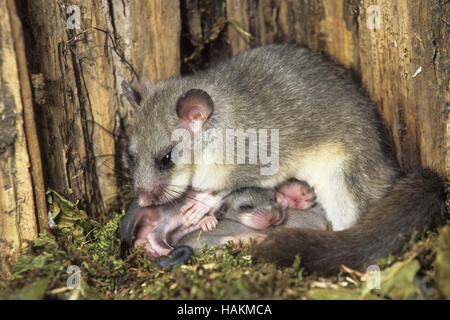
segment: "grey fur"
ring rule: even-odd
[[[221,129],[232,128],[280,128],[280,170],[277,181],[281,182],[291,177],[286,175],[286,161],[293,157],[293,153],[327,143],[342,143],[349,158],[342,173],[348,182],[348,188],[361,211],[370,201],[382,197],[391,185],[395,175],[395,169],[382,152],[373,105],[364,97],[345,71],[327,60],[321,55],[304,48],[279,45],[269,45],[242,52],[231,59],[210,69],[191,76],[173,78],[154,84],[149,91],[143,93],[142,108],[137,112],[131,143],[136,162],[134,182],[136,188],[152,181],[170,181],[170,172],[161,172],[155,168],[154,158],[172,147],[171,134],[178,122],[175,108],[179,97],[194,87],[208,92],[214,102],[214,110],[205,127]],[[236,165],[226,181],[220,181],[220,188],[230,190],[246,186],[275,187],[266,180],[274,177],[260,176],[259,165]],[[193,171],[196,167],[185,165],[185,171]]]
[[[328,226],[328,222],[325,214],[320,205],[316,205],[311,208],[306,210],[286,209],[282,209],[275,199],[275,191],[268,189],[249,187],[247,188],[241,188],[232,192],[224,198],[211,212],[211,214],[218,210],[222,211],[217,228],[210,232],[205,233],[193,232],[185,234],[181,237],[177,236],[178,240],[173,246],[188,246],[199,249],[203,248],[203,246],[210,247],[220,245],[226,243],[227,239],[235,237],[237,239],[242,236],[256,238],[265,238],[270,231],[278,229],[278,225],[265,229],[255,229],[242,220],[243,215],[252,214],[257,210],[263,209],[268,210],[278,210],[283,216],[279,226],[287,228],[298,228],[322,230],[326,230]],[[243,206],[250,206],[251,208],[243,208]],[[218,209],[222,208],[225,204],[225,210]]]
[[[168,249],[177,248],[181,246],[189,246],[193,248],[201,248],[205,245],[210,247],[226,243],[230,238],[249,237],[254,237],[264,238],[275,225],[261,229],[256,229],[243,218],[258,211],[275,212],[279,213],[279,223],[275,224],[289,228],[302,228],[322,230],[326,230],[328,225],[325,213],[319,204],[307,210],[283,209],[276,199],[274,190],[252,187],[236,189],[224,197],[208,214],[216,215],[220,222],[215,230],[208,232],[202,232],[199,238],[199,226],[185,227],[181,222],[180,216],[177,214],[183,203],[182,199],[159,207],[160,217],[159,223],[152,231],[154,244],[161,248]],[[145,221],[143,213],[134,199],[130,205],[121,223],[120,230],[121,241],[125,249],[133,246],[133,236]],[[264,216],[268,218],[269,212]]]
[[[253,253],[258,259],[273,261],[283,265],[290,265],[297,254],[301,256],[302,265],[309,271],[331,274],[339,271],[339,265],[345,265],[354,269],[363,270],[372,264],[376,263],[378,259],[401,249],[414,231],[421,231],[427,228],[434,228],[445,222],[446,212],[444,201],[445,197],[442,180],[434,173],[428,170],[413,173],[401,178],[387,195],[373,204],[361,217],[355,225],[343,231],[334,232],[317,230],[297,229],[285,230],[281,228],[275,230],[263,243],[256,247]]]

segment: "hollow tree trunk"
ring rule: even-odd
[[[0,202],[1,206],[0,227],[0,272],[8,271],[8,265],[14,261],[14,254],[30,240],[36,237],[39,231],[47,231],[46,206],[40,154],[35,125],[30,82],[28,75],[23,35],[20,21],[16,13],[14,1],[0,1],[0,8],[0,109]]]
[[[42,100],[37,102],[38,116],[47,185],[59,191],[88,211],[94,218],[102,218],[106,210],[110,208],[117,196],[131,186],[120,156],[125,152],[130,111],[128,103],[122,97],[120,84],[123,79],[130,81],[137,78],[147,79],[153,82],[179,73],[180,65],[179,49],[180,17],[178,0],[128,1],[102,1],[23,1],[23,18],[30,38],[28,50],[32,73],[43,80],[35,85],[35,91],[41,91]]]
[[[447,154],[448,129],[448,112],[450,100],[449,85],[449,56],[450,4],[439,0],[421,1],[400,0],[396,1],[384,0],[359,1],[347,0],[326,1],[248,0],[226,0],[228,20],[235,21],[252,34],[253,38],[249,40],[230,23],[228,27],[232,54],[251,46],[279,41],[300,43],[313,49],[323,51],[335,61],[352,70],[376,105],[383,121],[395,146],[397,159],[402,167],[409,168],[419,165],[432,168],[445,177],[449,172],[450,160]]]

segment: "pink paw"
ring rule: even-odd
[[[183,217],[182,221],[185,226],[188,227],[193,225],[197,225],[200,221],[211,209],[215,205],[218,200],[216,197],[208,193],[200,193],[190,192],[188,195],[188,199],[179,212]]]
[[[205,216],[199,223],[199,227],[205,232],[209,232],[213,230],[217,227],[218,223],[218,220],[213,216]]]
[[[296,180],[289,180],[281,185],[278,189],[276,196],[276,200],[285,208],[289,207],[294,209],[303,210],[311,208],[315,203],[316,196],[311,188],[306,183]]]

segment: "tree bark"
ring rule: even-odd
[[[131,110],[121,93],[120,83],[124,78],[128,81],[139,79],[155,81],[178,74],[180,67],[179,40],[181,23],[178,0],[138,1],[104,0],[91,2],[79,1],[23,1],[23,16],[30,39],[28,50],[32,73],[43,77],[43,86],[34,89],[42,91],[43,100],[37,101],[39,122],[47,185],[57,190],[88,211],[91,216],[101,219],[124,191],[130,191],[130,180],[120,158],[126,150],[128,127]],[[68,22],[74,25],[77,14],[70,6],[79,7],[79,28],[69,29]]]
[[[0,51],[0,191],[1,216],[0,221],[0,272],[8,271],[9,266],[15,259],[15,255],[21,247],[26,246],[26,241],[35,238],[39,232],[48,230],[45,196],[40,152],[35,125],[31,87],[27,67],[24,41],[21,24],[16,12],[14,1],[0,1],[0,30],[1,34]]]
[[[407,0],[390,1],[386,0],[369,1],[345,0],[328,1],[324,0],[306,1],[270,0],[246,1],[227,0],[227,19],[236,21],[253,35],[253,42],[246,41],[232,25],[228,25],[231,49],[234,54],[248,47],[273,42],[295,42],[323,52],[345,67],[350,68],[376,106],[394,144],[398,162],[406,169],[419,166],[432,168],[446,178],[450,169],[450,160],[447,154],[449,94],[449,23],[450,4],[437,0],[415,2]],[[376,10],[378,10],[379,28],[369,28],[368,25],[373,26]],[[374,11],[367,12],[373,4],[377,6]]]

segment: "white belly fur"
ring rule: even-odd
[[[297,156],[293,155],[289,167],[294,169],[293,175],[299,180],[305,181],[313,187],[317,197],[318,202],[322,205],[327,215],[328,220],[332,223],[333,230],[336,231],[345,229],[351,226],[357,219],[359,215],[357,204],[347,189],[344,179],[343,167],[346,157],[343,147],[338,144],[325,144],[303,152]]]
[[[344,181],[343,166],[347,156],[342,146],[337,143],[330,143],[317,146],[309,150],[303,150],[297,154],[291,154],[290,159],[287,163],[285,161],[280,173],[270,177],[267,176],[262,182],[267,187],[274,187],[290,177],[305,181],[314,188],[318,201],[323,207],[332,226],[334,231],[342,230],[351,226],[357,219],[359,215],[358,207],[352,196],[348,191]],[[202,164],[197,166],[192,181],[192,185],[195,189],[202,190],[213,190],[222,189],[224,183],[228,178],[232,170],[233,166],[227,165],[220,165]]]

